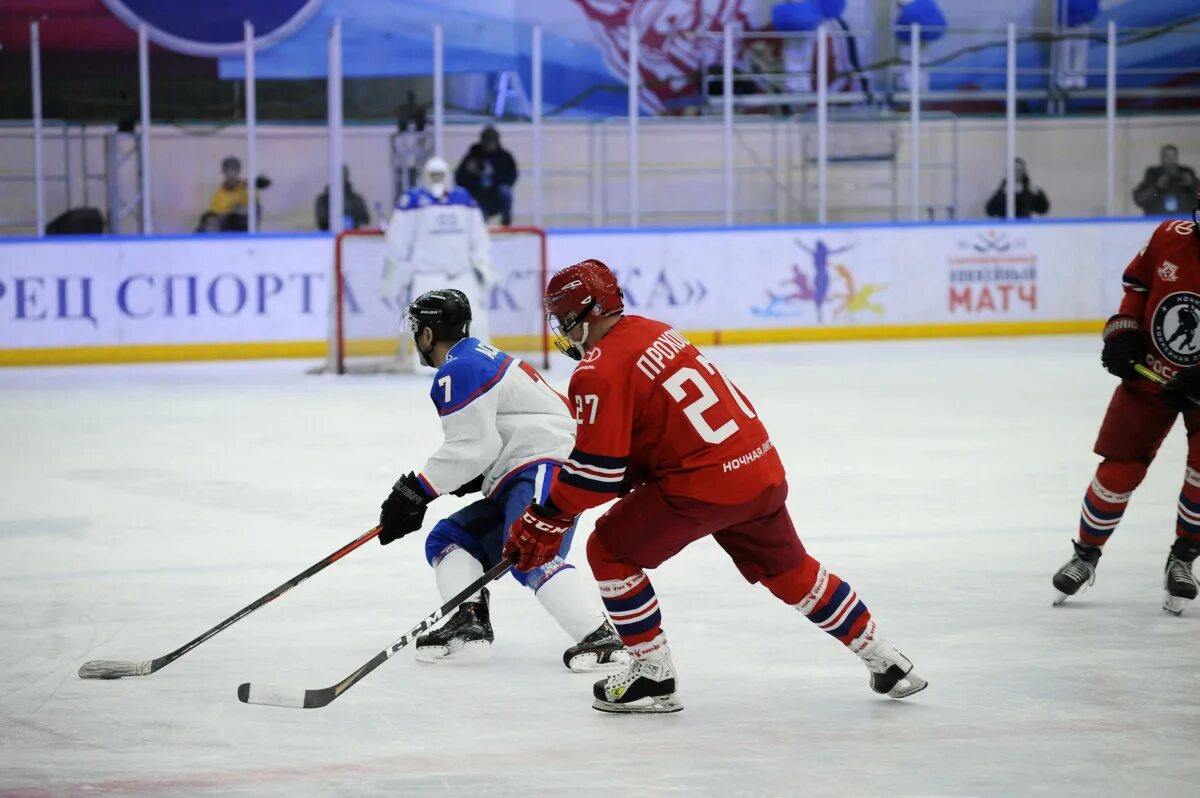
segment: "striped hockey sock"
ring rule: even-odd
[[[793,606],[821,629],[837,639],[857,654],[875,638],[875,625],[868,608],[858,597],[851,585],[816,563],[815,580],[804,598]],[[815,563],[810,556],[809,561]]]
[[[660,647],[665,641],[661,626],[661,614],[653,586],[644,571],[639,571],[626,579],[598,581],[598,585],[605,608],[618,634],[633,656],[642,657]]]
[[[1176,534],[1178,538],[1190,541],[1200,542],[1200,472],[1188,467],[1185,473],[1185,478],[1179,498]]]
[[[1119,523],[1122,517],[1132,493],[1115,493],[1102,486],[1097,476],[1091,482],[1083,500],[1080,519],[1079,536],[1080,542],[1086,545],[1100,547],[1105,544]],[[1182,526],[1184,509],[1182,494],[1179,508],[1181,525]],[[1197,493],[1200,500],[1200,488],[1193,488]],[[1195,508],[1200,512],[1200,503]],[[1197,518],[1200,524],[1200,513]]]

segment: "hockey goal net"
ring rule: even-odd
[[[335,285],[326,366],[320,370],[339,374],[406,371],[412,355],[401,349],[412,344],[401,339],[402,317],[407,299],[384,297],[383,282],[386,242],[382,230],[351,230],[337,235],[334,255]],[[487,298],[492,344],[547,369],[549,365],[549,335],[542,303],[543,292],[548,279],[546,236],[543,229],[534,227],[490,228],[491,254],[496,281]]]

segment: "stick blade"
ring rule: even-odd
[[[294,708],[306,708],[305,695],[306,691],[272,685],[244,683],[239,686],[237,692],[238,698],[242,703]]]
[[[93,660],[85,663],[81,666],[78,672],[79,677],[83,679],[117,679],[126,677],[147,675],[153,672],[153,661],[138,661]]]

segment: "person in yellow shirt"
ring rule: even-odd
[[[248,227],[248,186],[246,181],[241,178],[241,162],[237,157],[229,156],[222,160],[221,167],[223,180],[214,193],[210,201],[209,211],[218,215],[221,220],[221,231],[246,231]],[[270,185],[270,180],[260,175],[256,181],[256,188],[263,189]],[[259,218],[261,219],[261,206],[259,206]]]

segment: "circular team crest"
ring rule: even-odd
[[[1161,301],[1154,314],[1152,335],[1159,350],[1172,364],[1182,367],[1200,364],[1200,295],[1188,292],[1178,292],[1169,295]]]

